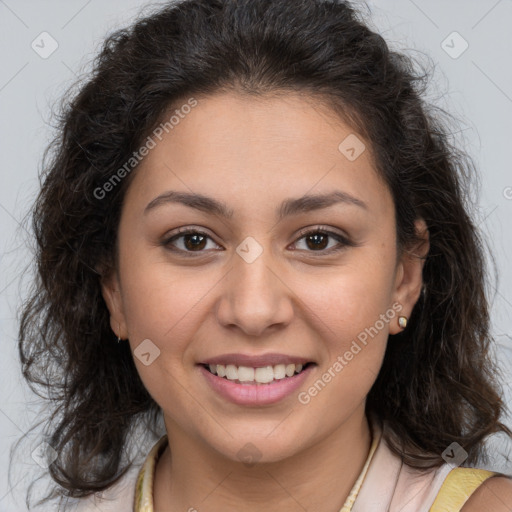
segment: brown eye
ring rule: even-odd
[[[331,254],[342,250],[349,246],[356,246],[348,238],[338,233],[323,229],[318,228],[311,230],[302,232],[300,237],[295,244],[304,239],[305,244],[305,248],[299,248],[306,252],[317,252],[323,254]],[[171,251],[188,255],[195,253],[199,254],[208,252],[208,241],[212,241],[214,245],[213,250],[219,250],[219,247],[208,234],[198,230],[188,228],[182,230],[163,241],[162,245]]]
[[[200,234],[191,234],[187,235],[183,235],[184,245],[188,250],[203,249],[205,246],[206,237]]]
[[[356,245],[346,237],[338,233],[319,228],[316,229],[302,232],[300,237],[296,243],[296,245],[299,241],[304,240],[306,249],[299,249],[309,252],[318,252],[328,254],[342,250],[348,246],[352,246]],[[335,243],[329,247],[329,244],[332,239]]]
[[[314,233],[305,237],[308,248],[315,249],[325,249],[328,244],[329,235],[322,233]]]
[[[207,246],[208,240],[212,240],[210,236],[203,232],[193,229],[185,229],[166,239],[161,244],[173,252],[191,253],[193,252],[198,253],[205,252],[204,250]]]

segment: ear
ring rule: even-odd
[[[109,275],[101,277],[100,282],[102,294],[110,314],[110,325],[113,331],[119,338],[124,339],[128,338],[128,335],[125,317],[123,310],[122,298],[117,274],[115,271],[111,271]]]
[[[416,232],[421,239],[414,244],[405,248],[402,253],[398,262],[395,281],[394,285],[393,302],[398,302],[402,307],[398,315],[409,318],[421,292],[423,284],[422,273],[424,264],[430,247],[429,240],[429,234],[427,226],[423,219],[416,219],[415,224]],[[398,324],[398,319],[390,323],[390,334],[396,334],[402,331]]]

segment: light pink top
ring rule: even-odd
[[[425,473],[421,473],[402,463],[401,458],[392,453],[382,435],[382,431],[377,422],[370,422],[372,430],[372,444],[364,466],[340,512],[428,512],[444,480],[454,466],[447,463]],[[137,477],[141,471],[142,464],[131,468],[119,482],[99,495],[91,496],[68,505],[65,511],[82,512],[124,512],[133,511],[133,506]],[[155,464],[155,458],[148,456],[144,463],[147,469]],[[149,470],[145,477],[150,484],[147,488],[152,489],[153,470]],[[144,512],[151,511],[153,507],[143,507]]]

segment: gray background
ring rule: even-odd
[[[43,151],[53,134],[51,110],[66,89],[88,68],[88,64],[97,51],[104,35],[130,22],[147,3],[130,0],[31,0],[0,0],[0,46],[2,50],[0,73],[0,140],[1,148],[0,226],[2,235],[0,245],[0,319],[1,341],[0,375],[2,391],[0,402],[0,511],[24,510],[23,496],[29,477],[40,469],[29,454],[39,441],[36,435],[30,436],[30,446],[18,454],[19,459],[8,480],[8,461],[12,444],[33,424],[42,409],[37,397],[28,390],[21,377],[16,346],[17,318],[24,291],[31,278],[30,273],[21,276],[31,257],[30,228],[23,220],[38,190],[38,174]],[[495,254],[499,276],[492,312],[493,330],[497,340],[495,357],[503,370],[503,383],[507,402],[512,405],[512,270],[509,257],[512,251],[512,177],[510,159],[512,124],[512,0],[435,0],[383,0],[367,2],[373,25],[385,38],[393,49],[401,49],[425,62],[425,54],[436,64],[428,98],[461,120],[454,127],[455,142],[471,154],[482,175],[477,222]],[[511,472],[500,453],[512,453],[511,443],[495,435],[490,442],[492,458],[488,466]],[[44,54],[52,49],[52,44],[59,46],[50,56]],[[512,417],[506,420],[512,427]]]

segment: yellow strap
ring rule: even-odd
[[[460,510],[471,495],[484,481],[497,473],[483,469],[467,468],[458,467],[451,470],[444,481],[429,512],[456,512]]]

